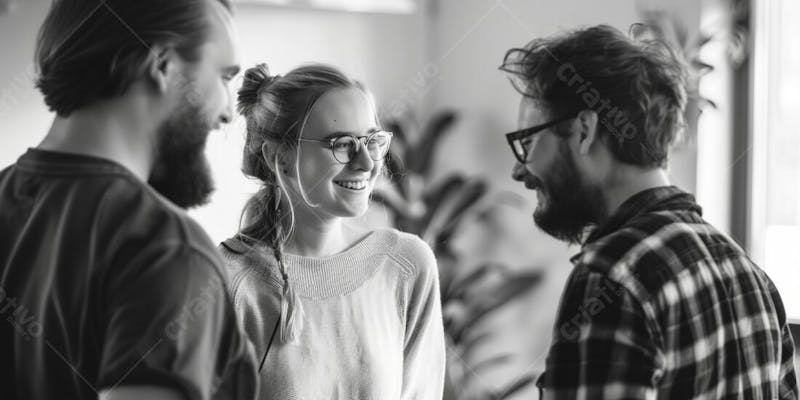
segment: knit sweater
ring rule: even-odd
[[[376,230],[345,251],[332,256],[319,258],[284,254],[284,261],[290,284],[299,295],[304,310],[303,327],[297,344],[282,344],[277,333],[260,372],[261,399],[301,400],[438,400],[442,399],[445,364],[445,348],[436,262],[430,247],[416,236],[393,230]],[[237,239],[229,239],[220,246],[226,259],[237,314],[261,361],[279,317],[282,280],[273,252],[265,246],[249,247]]]

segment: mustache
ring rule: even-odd
[[[543,180],[535,176],[531,175],[524,180],[524,184],[527,189],[534,190],[544,190],[545,185]]]

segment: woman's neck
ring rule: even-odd
[[[284,246],[284,251],[290,254],[313,257],[321,257],[328,256],[339,253],[347,247],[345,243],[341,225],[337,227],[331,226],[317,226],[301,225],[295,225],[293,233]]]
[[[293,233],[284,246],[284,251],[289,254],[312,257],[322,257],[329,256],[343,252],[353,245],[359,238],[357,232],[343,222],[343,218],[337,217],[325,218],[315,213],[313,209],[301,210],[296,210],[296,218]]]

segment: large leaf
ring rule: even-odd
[[[527,273],[519,273],[507,278],[495,288],[493,288],[482,296],[478,296],[474,303],[469,305],[469,311],[463,322],[454,326],[450,333],[455,342],[460,342],[463,336],[469,332],[488,315],[517,297],[525,293],[540,283],[542,276],[540,272],[529,272]]]
[[[395,146],[396,145],[403,148],[407,148],[409,143],[407,134],[402,124],[397,120],[388,120],[384,125],[385,129],[393,133],[392,145]]]
[[[468,293],[472,290],[474,285],[484,279],[490,274],[500,272],[505,272],[506,269],[504,265],[500,264],[486,264],[475,268],[462,278],[456,280],[450,293],[448,293],[448,300],[454,301],[463,300]]]
[[[511,354],[506,353],[502,354],[496,355],[486,359],[474,364],[470,367],[473,372],[480,375],[484,370],[504,364],[513,359],[515,357]]]
[[[430,168],[432,164],[432,159],[437,149],[437,145],[442,136],[446,133],[456,120],[456,113],[452,111],[444,111],[434,116],[422,131],[419,142],[414,145],[414,151],[407,155],[407,163],[410,170],[427,177],[430,175]]]
[[[462,217],[466,215],[484,197],[488,190],[486,183],[481,180],[464,181],[460,180],[458,185],[451,185],[446,193],[443,193],[435,204],[435,208],[431,208],[428,221],[422,238],[439,243],[449,241],[455,229],[459,226]]]
[[[436,236],[436,240],[440,242],[449,242],[451,238],[460,228],[466,216],[474,212],[476,219],[478,216],[477,207],[488,191],[488,185],[482,180],[469,182],[462,190],[457,203],[453,204],[449,211],[449,215],[447,215],[441,219],[441,224],[434,225],[437,232]]]
[[[383,206],[392,214],[395,219],[400,218],[408,218],[412,217],[408,213],[409,208],[405,200],[390,192],[384,191],[374,191],[371,195],[371,201]]]
[[[450,292],[458,274],[462,262],[459,257],[449,245],[450,244],[439,244],[432,246],[437,260],[440,282],[440,290],[443,306],[445,303],[446,293]]]
[[[421,227],[420,232],[420,236],[429,243],[435,243],[434,239],[429,241],[423,233],[427,231],[431,221],[436,216],[443,204],[450,200],[450,197],[457,193],[467,180],[459,175],[451,175],[447,177],[436,186],[426,191],[422,195],[422,201],[428,205],[427,212],[420,222]]]
[[[491,338],[495,336],[495,332],[491,331],[486,331],[475,335],[471,335],[458,344],[458,348],[461,354],[462,359],[467,360],[471,360],[474,356],[476,351]]]
[[[456,373],[456,368],[453,368],[452,361],[451,357],[448,357],[447,363],[447,367],[445,372],[445,376],[443,400],[458,400],[459,398],[460,390],[463,388],[459,381],[463,380],[453,376],[454,375],[461,375]]]
[[[487,264],[471,270],[466,274],[461,273],[465,265],[463,255],[450,245],[452,237],[464,229],[466,223],[480,223],[482,218],[492,218],[491,210],[504,202],[484,200],[488,190],[487,182],[479,180],[469,180],[462,175],[453,174],[435,183],[429,180],[436,155],[443,154],[438,147],[457,119],[454,112],[442,112],[432,118],[421,131],[413,121],[397,120],[387,122],[386,129],[395,133],[390,154],[385,163],[391,185],[383,187],[373,195],[372,200],[386,207],[398,229],[421,236],[434,250],[439,268],[440,288],[448,348],[445,400],[457,400],[471,394],[473,387],[467,383],[475,379],[474,368],[480,371],[499,366],[508,360],[509,355],[498,355],[482,361],[470,369],[465,360],[473,360],[476,352],[493,337],[494,331],[480,331],[473,328],[484,319],[525,291],[509,282],[517,279],[519,286],[527,281],[508,275],[508,269],[499,264]],[[526,203],[519,197],[506,203],[520,210]],[[494,398],[503,393],[516,390],[512,385],[495,395],[484,391],[485,398]]]
[[[511,383],[506,387],[498,392],[493,398],[496,399],[506,399],[510,397],[517,392],[529,386],[535,382],[536,375],[532,374],[525,374]]]

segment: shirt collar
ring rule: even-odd
[[[605,236],[618,230],[631,220],[645,213],[670,210],[675,211],[690,211],[702,216],[702,208],[696,204],[694,196],[681,190],[675,186],[663,186],[642,191],[635,194],[622,203],[612,215],[605,221],[592,230],[584,243],[583,248]],[[582,252],[572,258],[573,262],[580,258]]]

